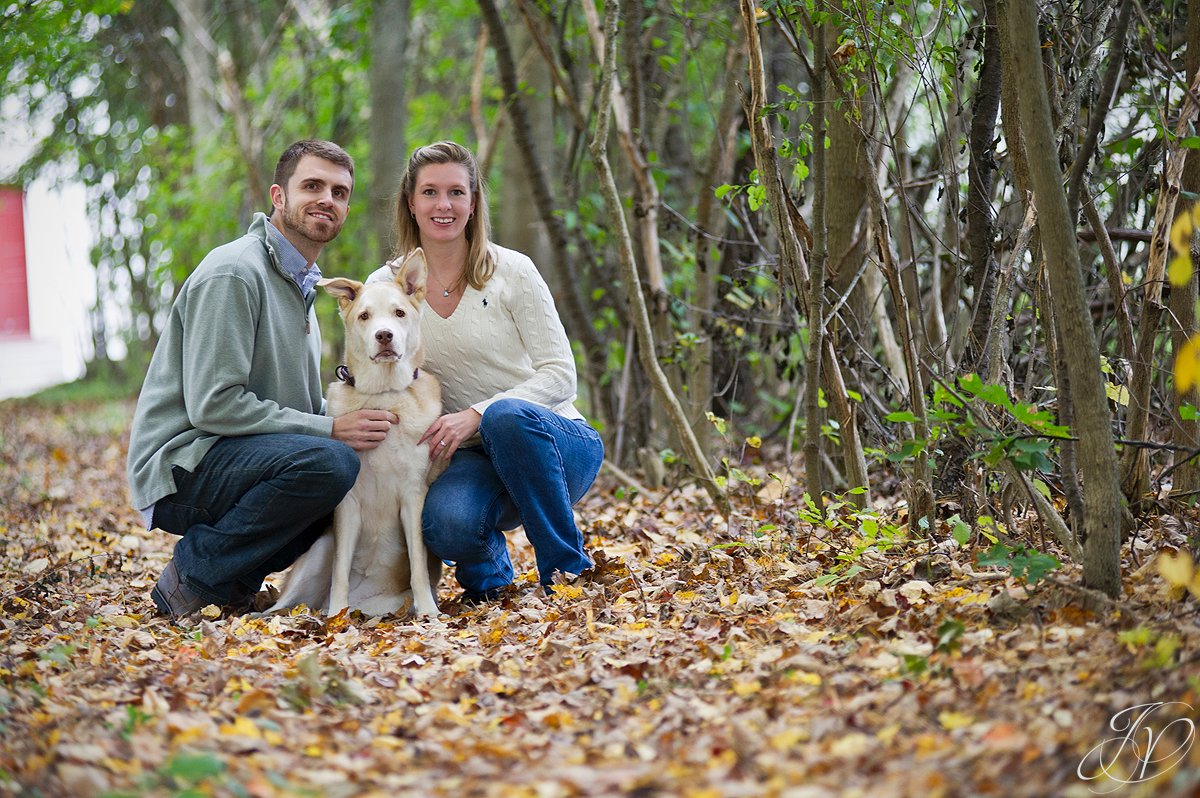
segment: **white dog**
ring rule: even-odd
[[[428,445],[417,446],[418,439],[441,412],[441,388],[435,377],[421,370],[423,351],[420,335],[421,304],[426,292],[427,267],[423,252],[418,248],[401,264],[392,263],[395,281],[364,284],[345,278],[326,279],[318,283],[337,299],[345,328],[346,366],[338,368],[339,381],[330,385],[327,405],[331,417],[366,408],[388,410],[400,417],[379,447],[360,453],[361,467],[356,483],[335,510],[333,526],[292,566],[271,612],[304,603],[333,615],[350,606],[373,616],[409,609],[422,616],[438,614],[434,588],[440,576],[440,562],[428,554],[421,532],[421,514],[428,486],[434,479]]]

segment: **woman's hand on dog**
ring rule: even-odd
[[[423,435],[418,444],[428,443],[431,460],[448,460],[462,443],[475,435],[478,431],[481,420],[481,413],[471,408],[459,412],[443,415],[433,422]]]
[[[356,451],[366,451],[377,447],[386,437],[391,425],[398,423],[398,418],[394,413],[382,410],[362,409],[334,418],[332,437],[347,444]]]

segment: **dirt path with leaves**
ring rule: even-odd
[[[736,532],[714,518],[701,491],[682,489],[657,497],[630,497],[614,484],[599,484],[578,510],[602,574],[597,582],[541,598],[528,571],[516,598],[481,608],[458,608],[449,576],[441,584],[442,618],[420,624],[397,618],[323,617],[305,612],[264,619],[211,617],[178,627],[154,616],[147,595],[175,539],[142,530],[127,505],[123,469],[129,404],[52,409],[0,404],[0,573],[0,795],[295,796],[787,796],[1190,796],[1200,794],[1200,744],[1194,744],[1200,705],[1200,603],[1182,587],[1172,590],[1153,563],[1156,551],[1197,545],[1196,516],[1156,518],[1125,551],[1127,595],[1118,605],[1090,599],[1076,589],[1078,569],[1065,566],[1030,592],[1007,572],[975,563],[978,550],[940,529],[931,541],[907,539],[894,514],[868,518],[839,507],[826,527],[805,522],[798,490],[753,468],[764,483],[738,489]],[[532,569],[531,551],[520,535],[513,540],[517,569]]]

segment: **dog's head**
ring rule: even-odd
[[[377,282],[365,284],[346,278],[323,279],[318,284],[337,299],[346,332],[346,362],[359,384],[360,390],[379,391],[395,386],[395,380],[407,375],[410,382],[413,371],[421,365],[423,357],[420,339],[420,322],[421,304],[426,292],[427,267],[422,250],[418,249],[393,268],[395,275],[393,282]],[[363,384],[364,379],[371,382],[370,389]]]

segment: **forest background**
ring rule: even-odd
[[[751,583],[713,596],[716,614],[768,607],[749,598],[766,584],[844,612],[854,592],[882,617],[941,605],[958,580],[984,582],[982,626],[1052,612],[1075,631],[1096,623],[1136,675],[1106,707],[1116,713],[1133,697],[1191,707],[1196,623],[1200,424],[1197,290],[1200,4],[1179,2],[866,2],[627,0],[598,5],[550,0],[271,0],[116,0],[87,3],[12,2],[0,14],[2,92],[52,128],[15,179],[61,174],[86,185],[96,292],[88,382],[126,397],[136,391],[173,295],[204,252],[240,233],[265,202],[274,156],[295,138],[337,140],[358,160],[350,222],[321,260],[324,273],[362,278],[390,254],[395,182],[412,147],[450,137],[474,148],[490,186],[495,240],[531,254],[550,284],[576,351],[583,409],[604,435],[608,455],[595,546],[632,529],[657,568],[670,533],[709,558],[771,562],[730,567]],[[79,559],[44,526],[64,497],[31,475],[63,470],[71,448],[17,422],[14,408],[5,435],[9,506],[10,603],[50,594]],[[900,682],[973,681],[949,667],[974,627],[917,610],[926,647],[898,654]],[[51,777],[53,758],[8,766],[7,773],[93,784],[97,762],[76,750]],[[1098,726],[1040,748],[1071,753],[1049,771],[1058,785],[1100,733]],[[330,377],[341,345],[334,303],[319,301]],[[1154,785],[1188,789],[1197,771],[1159,766]],[[667,605],[708,566],[649,592]],[[1031,749],[1010,742],[1019,722],[987,726],[1018,760]],[[935,724],[946,735],[971,726],[942,707]],[[766,682],[742,679],[731,690],[748,699]],[[328,698],[327,684],[309,673],[309,699]],[[142,694],[138,711],[150,719],[160,707]],[[866,754],[844,738],[836,757]],[[637,582],[638,604],[646,611],[648,582]],[[633,579],[627,558],[612,578]],[[872,731],[887,747],[897,732]],[[120,442],[120,424],[99,425]],[[109,358],[117,338],[128,355]]]

